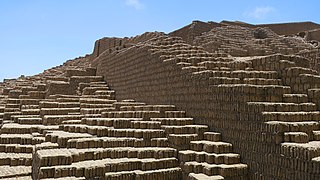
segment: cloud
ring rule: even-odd
[[[126,5],[129,6],[133,7],[138,10],[141,9],[145,8],[144,7],[144,5],[138,0],[126,0]]]
[[[256,7],[253,11],[249,12],[246,12],[244,13],[246,17],[247,16],[253,18],[260,19],[264,18],[270,14],[276,11],[275,10],[274,8],[269,6],[264,6],[266,7]]]

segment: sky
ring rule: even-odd
[[[312,21],[320,24],[319,8],[320,0],[309,0],[305,1],[295,0],[227,0],[220,1],[216,0],[0,0],[0,82],[5,78],[16,78],[22,75],[34,75],[40,73],[44,70],[61,64],[67,60],[92,53],[94,42],[98,39],[105,37],[129,37],[141,34],[147,31],[151,32],[156,31],[168,33],[189,24],[194,20],[219,22],[223,20],[235,21],[236,20],[254,24],[276,23],[302,21]]]

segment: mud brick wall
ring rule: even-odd
[[[310,61],[310,68],[311,68],[319,72],[320,72],[320,49],[313,49],[315,50],[307,51],[303,51],[297,54],[298,55],[309,59]]]
[[[103,52],[108,49],[112,49],[116,47],[122,46],[127,42],[127,38],[104,38],[100,39],[95,42],[93,54],[92,53],[93,58],[97,57]]]
[[[291,159],[287,156],[283,156],[283,151],[288,150],[279,145],[284,139],[283,131],[276,126],[266,124],[264,119],[259,110],[259,106],[252,105],[248,106],[247,102],[267,101],[280,102],[282,101],[283,94],[291,93],[291,88],[282,86],[259,86],[243,84],[230,84],[211,86],[209,78],[213,76],[212,71],[207,71],[195,72],[196,67],[184,67],[184,65],[173,60],[169,60],[159,51],[155,53],[152,50],[153,46],[134,46],[118,52],[103,54],[96,60],[100,62],[98,66],[97,74],[102,75],[111,87],[117,92],[116,99],[133,99],[151,104],[172,104],[181,110],[186,110],[188,116],[194,117],[195,123],[209,125],[210,129],[221,132],[223,140],[234,144],[234,151],[241,154],[242,161],[249,165],[249,174],[252,179],[286,179],[290,179],[309,178],[314,177],[307,169],[297,169],[297,167],[291,167],[290,163]],[[263,63],[279,61],[283,56],[277,55],[261,59]],[[312,166],[311,162],[307,160],[296,160],[298,164],[306,164]],[[293,62],[302,66],[308,66],[296,59],[292,58]],[[257,63],[255,66],[259,67]]]
[[[307,40],[313,40],[320,41],[320,28],[318,29],[307,32]]]
[[[193,21],[192,24],[186,26],[182,28],[177,30],[170,33],[171,36],[175,36],[180,37],[185,41],[189,43],[192,43],[195,37],[196,37],[202,34],[202,33],[210,31],[213,28],[222,26],[221,25],[221,24],[213,22],[209,22]]]
[[[131,43],[135,43],[142,42],[147,40],[164,34],[165,33],[159,32],[145,32],[144,34],[137,36],[129,38],[127,37],[123,38],[119,38],[115,37],[111,38],[107,37],[97,40],[95,43],[93,52],[90,58],[93,60],[97,57],[102,53],[107,50],[111,52],[111,51],[124,48],[130,46]]]
[[[291,23],[273,24],[264,24],[258,25],[256,26],[263,27],[267,27],[271,29],[275,32],[280,35],[289,35],[296,34],[300,32],[307,31],[320,28],[320,26],[317,24],[310,22],[302,22],[300,23]]]

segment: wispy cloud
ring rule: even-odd
[[[144,3],[143,5],[139,0],[126,0],[126,5],[129,6],[133,7],[138,10],[141,9],[145,8],[144,7]]]
[[[258,19],[262,19],[266,17],[272,13],[275,12],[275,8],[268,6],[264,6],[266,7],[257,7],[251,11],[247,12],[244,13],[245,16]]]

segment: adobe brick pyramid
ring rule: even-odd
[[[261,25],[253,25],[240,22],[223,21],[219,23],[195,21],[189,25],[170,33],[152,32],[129,38],[104,38],[96,41],[93,53],[67,62],[37,75],[5,80],[0,86],[0,179],[11,179],[122,180],[244,180],[248,179],[261,180],[275,179],[280,180],[320,179],[320,52],[319,33],[320,25],[309,22]]]

